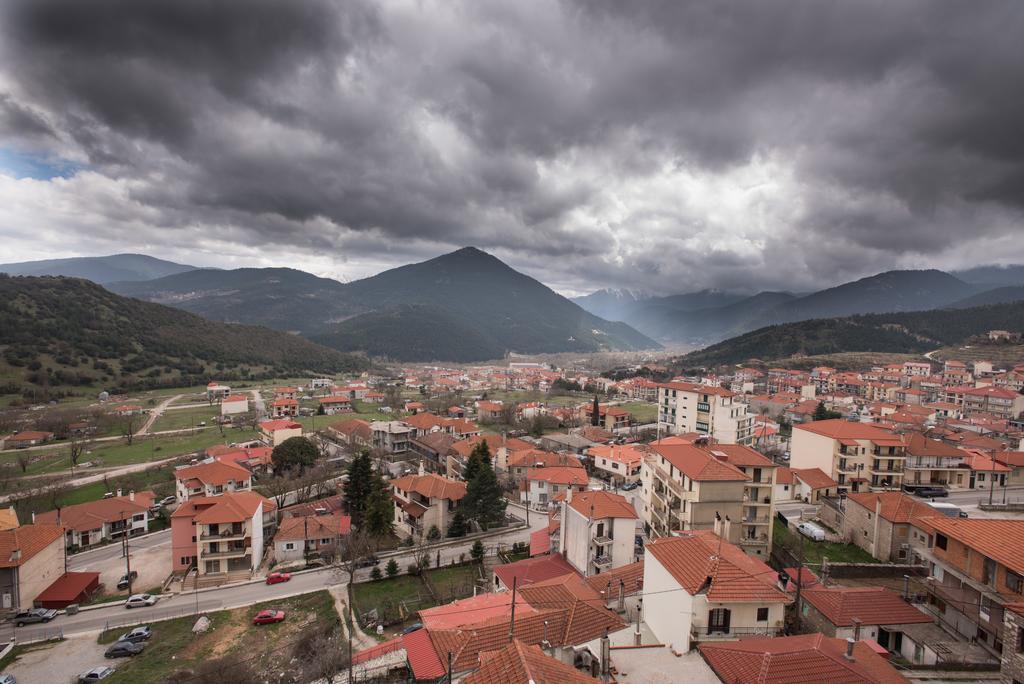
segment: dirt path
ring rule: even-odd
[[[147,434],[157,419],[161,416],[168,406],[182,396],[182,394],[177,394],[165,400],[155,407],[149,414],[145,423],[135,434],[136,437],[143,436]]]
[[[347,584],[343,585],[335,585],[328,587],[329,593],[334,597],[335,607],[341,620],[340,625],[344,636],[347,640],[348,634],[348,625],[345,619],[348,609],[348,601]],[[364,634],[353,616],[353,621],[352,639],[354,651],[362,650],[376,645],[379,643],[374,637]]]

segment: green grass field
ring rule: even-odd
[[[432,586],[442,602],[472,596],[474,584],[479,577],[479,568],[475,563],[457,566],[449,566],[427,571],[426,575]]]
[[[620,405],[620,407],[630,412],[637,423],[642,424],[646,424],[656,421],[657,417],[657,404],[649,402],[636,401],[634,402],[627,402]]]
[[[152,427],[150,432],[156,432],[196,427],[202,422],[212,426],[214,422],[220,415],[220,406],[215,404],[192,408],[172,409],[165,410],[163,414],[157,419]]]
[[[431,607],[434,603],[427,589],[418,577],[407,575],[400,575],[393,578],[351,585],[354,601],[353,606],[360,624],[365,625],[364,614],[375,608],[382,619],[387,622],[404,620],[420,609]]]
[[[867,552],[852,544],[844,544],[828,542],[815,542],[804,537],[804,560],[805,564],[813,567],[820,566],[823,557],[827,557],[829,562],[844,563],[879,563]],[[798,533],[791,531],[780,521],[776,519],[773,524],[774,544],[780,544],[789,550],[795,555],[799,554],[800,539]]]

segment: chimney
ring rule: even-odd
[[[422,477],[425,473],[424,463],[422,459],[420,459],[418,465],[418,475]]]
[[[601,680],[606,682],[609,681],[610,668],[611,664],[610,659],[610,642],[606,628],[604,635],[601,638],[600,646],[601,652],[601,659],[600,666]]]
[[[845,659],[849,661],[854,661],[854,647],[856,643],[856,639],[852,638],[847,638],[847,646],[845,655]]]
[[[730,516],[726,515],[724,520],[723,527],[723,532],[722,539],[729,540],[731,532],[731,521]]]
[[[10,562],[14,563],[18,563],[21,558],[21,553],[22,553],[20,548],[16,548],[11,551]]]
[[[129,500],[132,502],[136,501],[135,500],[135,494],[134,490],[130,490],[129,493]]]
[[[714,533],[720,537],[722,533],[722,520],[720,515],[716,512],[714,523]]]
[[[117,488],[116,491],[116,496],[121,498],[123,490],[121,488]]]
[[[33,511],[31,515],[32,519],[32,523],[34,524],[36,520],[36,513],[34,512]]]
[[[853,641],[860,641],[861,624],[861,620],[855,616],[852,620],[853,628],[854,630]]]

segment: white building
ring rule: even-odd
[[[248,396],[243,394],[230,395],[224,398],[221,403],[221,415],[225,416],[246,413],[249,409]]]
[[[792,600],[777,587],[778,574],[763,562],[747,555],[737,547],[708,532],[691,532],[680,536],[659,538],[646,545],[643,587],[643,620],[659,641],[678,652],[687,653],[696,643],[719,640],[731,640],[758,635],[777,636],[783,632],[785,606]]]
[[[559,530],[559,549],[571,565],[584,576],[591,576],[632,563],[635,559],[634,552],[637,516],[633,506],[623,496],[605,491],[586,491],[575,493],[569,490],[561,504],[561,524]]]
[[[711,436],[715,441],[725,444],[740,444],[749,445],[753,439],[753,417],[748,411],[748,406],[738,400],[734,393],[724,388],[681,382],[659,383],[658,390],[658,426],[663,433],[676,434],[697,432]]]

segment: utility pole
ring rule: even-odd
[[[347,608],[348,608],[349,618],[348,625],[346,625],[348,637],[348,650],[349,654],[348,677],[348,683],[350,684],[354,681],[353,676],[353,658],[352,635],[354,622],[353,622],[351,602],[351,595]],[[350,575],[350,585],[354,576],[354,572],[353,571]]]
[[[802,573],[804,565],[804,535],[800,534],[799,556],[797,568],[797,582],[795,604],[795,622],[796,632],[800,633],[802,626],[801,604],[802,588]]]
[[[452,652],[449,650],[447,654],[447,663],[448,665],[447,680],[449,684],[453,681],[452,674],[452,669],[453,665],[452,658]]]
[[[515,611],[517,587],[517,577],[513,577],[513,582],[511,606],[511,616],[509,634],[509,642],[513,641],[514,635]]]
[[[129,596],[131,596],[133,592],[130,559],[130,551],[128,543],[128,530],[124,511],[122,511],[122,520],[125,524],[123,531],[123,553],[126,563],[126,575],[128,586]]]
[[[994,457],[990,456],[990,461],[992,465],[990,472],[990,488],[989,505],[992,505],[993,501],[994,489],[995,467],[995,462]]]

